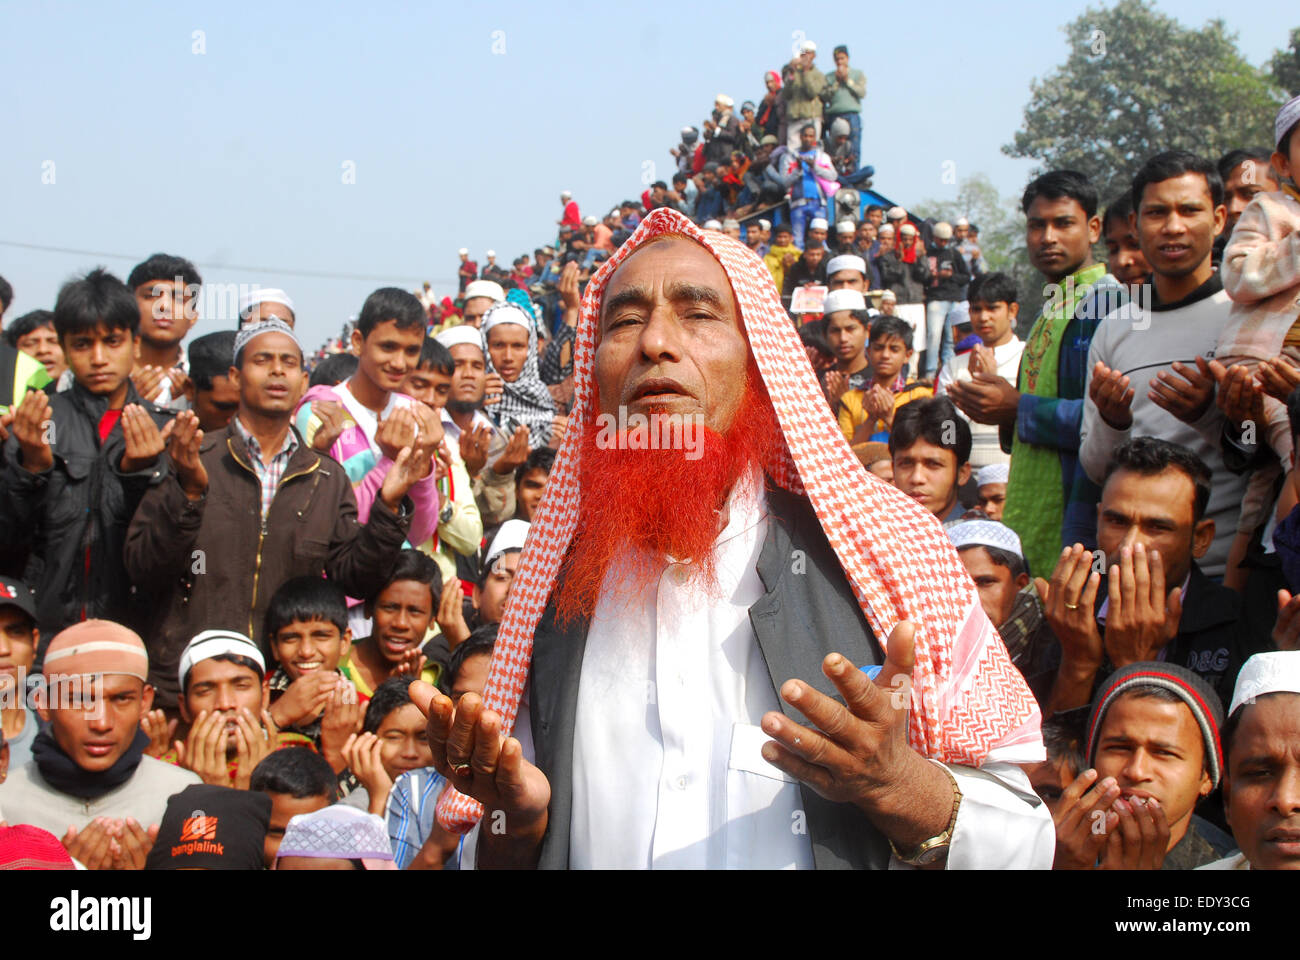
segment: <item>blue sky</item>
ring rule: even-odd
[[[0,241],[117,254],[114,258],[0,246],[0,272],[17,290],[12,313],[51,306],[62,281],[99,263],[121,275],[154,250],[187,255],[210,282],[284,287],[296,299],[303,338],[312,347],[334,333],[375,286],[432,284],[439,295],[453,291],[457,248],[495,249],[504,263],[552,238],[562,188],[572,189],[585,212],[597,212],[641,191],[643,172],[668,179],[678,129],[701,120],[718,92],[757,100],[765,69],[779,68],[801,36],[819,43],[818,65],[830,70],[830,48],[846,42],[854,65],[868,73],[863,156],[877,167],[876,188],[903,204],[953,194],[941,177],[949,160],[960,178],[982,170],[1005,193],[1018,193],[1032,164],[1000,153],[1020,123],[1031,79],[1046,74],[1068,56],[1061,26],[1090,6],[1083,2],[844,3],[604,4],[590,2],[462,4],[237,2],[104,4],[0,1],[0,89],[7,91],[0,137]],[[1284,42],[1292,20],[1250,5],[1183,0],[1158,4],[1189,26],[1220,16],[1236,31],[1246,57],[1258,65]],[[228,325],[207,317],[197,334]]]

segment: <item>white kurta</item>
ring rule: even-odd
[[[604,592],[592,619],[582,665],[575,728],[570,863],[577,868],[811,867],[813,860],[797,782],[763,760],[759,748],[769,739],[758,727],[763,714],[780,706],[748,619],[748,608],[765,593],[755,568],[768,523],[760,486],[751,483],[731,497],[730,517],[716,544],[718,584],[712,597],[691,579],[687,564],[668,564],[659,579],[627,602]]]

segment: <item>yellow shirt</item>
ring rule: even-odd
[[[846,439],[851,443],[858,427],[872,419],[864,408],[865,390],[852,390],[845,393],[840,402],[837,416],[840,427]],[[894,395],[894,411],[913,400],[933,395],[933,387],[914,381],[910,381]],[[872,426],[871,440],[887,440],[888,432],[883,421],[876,417]]]
[[[765,263],[773,277],[778,293],[783,289],[784,273],[785,268],[782,260],[786,254],[792,253],[797,259],[802,252],[798,248],[792,245],[783,247],[772,245],[764,258]]]

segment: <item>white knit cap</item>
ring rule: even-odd
[[[887,210],[887,219],[893,220],[896,219],[904,219],[907,215],[905,208],[895,205]]]
[[[997,463],[981,467],[976,473],[976,483],[977,487],[989,484],[1009,482],[1009,463]]]
[[[960,548],[977,545],[1001,549],[1011,553],[1023,560],[1024,556],[1020,538],[1013,530],[1000,522],[976,519],[955,523],[945,529],[955,548]]]
[[[476,280],[467,284],[464,294],[466,300],[476,297],[488,297],[498,304],[505,300],[505,293],[501,285],[493,281],[483,280]]]
[[[826,274],[828,278],[832,277],[837,273],[844,270],[853,270],[865,276],[867,271],[865,260],[859,256],[851,254],[843,254],[833,258],[827,263]]]
[[[766,231],[770,230],[772,225],[770,221],[766,219],[759,219],[758,222],[759,227],[763,230]]]
[[[311,813],[294,815],[287,824],[277,858],[292,857],[355,859],[367,861],[390,861],[394,860],[387,828],[383,818],[346,804],[336,803]],[[366,866],[371,869],[377,868],[368,862]]]
[[[292,300],[282,289],[274,288],[258,288],[258,289],[247,292],[240,298],[238,309],[240,318],[245,318],[250,314],[253,307],[262,303],[273,303],[285,305],[291,313],[295,308]]]
[[[707,230],[711,230],[720,232],[722,228],[721,222],[716,219],[707,219],[702,225],[702,229]]]
[[[1247,659],[1238,675],[1228,713],[1229,717],[1244,705],[1252,703],[1258,698],[1267,694],[1283,692],[1300,694],[1300,651],[1276,651],[1256,654]]]
[[[474,345],[483,351],[483,340],[480,330],[467,324],[462,323],[444,330],[435,336],[435,340],[449,350],[454,346],[466,344]]]
[[[842,288],[827,292],[823,302],[823,315],[828,316],[835,312],[846,310],[867,310],[864,294],[860,291],[847,288]]]
[[[515,519],[510,519],[503,524],[492,541],[485,556],[484,569],[490,570],[496,559],[507,550],[516,549],[522,550],[531,525],[526,521]]]
[[[265,676],[266,664],[262,652],[249,638],[235,631],[216,629],[204,631],[195,636],[187,645],[181,655],[178,671],[178,681],[184,689],[186,677],[196,664],[221,655],[232,655],[246,657],[256,662],[259,666],[261,673]]]
[[[851,220],[846,219],[838,221],[836,228],[837,233],[844,234],[855,233],[857,228],[855,223]]]
[[[534,327],[533,318],[521,307],[514,303],[507,301],[496,304],[484,314],[481,325],[481,330],[484,342],[487,342],[489,330],[503,324],[515,324],[531,331]]]
[[[458,255],[467,256],[469,252],[468,248],[463,248],[463,247],[458,250]]]
[[[824,218],[818,217],[810,220],[808,224],[808,229],[815,229],[828,230],[829,226],[828,221]]]

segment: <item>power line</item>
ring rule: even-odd
[[[211,262],[201,262],[197,265],[207,269],[219,269],[331,279],[355,280],[382,283],[392,283],[396,275],[381,275],[357,274],[329,271],[320,271]],[[141,259],[138,255],[129,255],[107,252],[42,245],[14,241],[0,240],[0,245],[36,251],[131,261],[137,261]],[[444,285],[458,283],[458,279],[436,278],[428,282]]]

